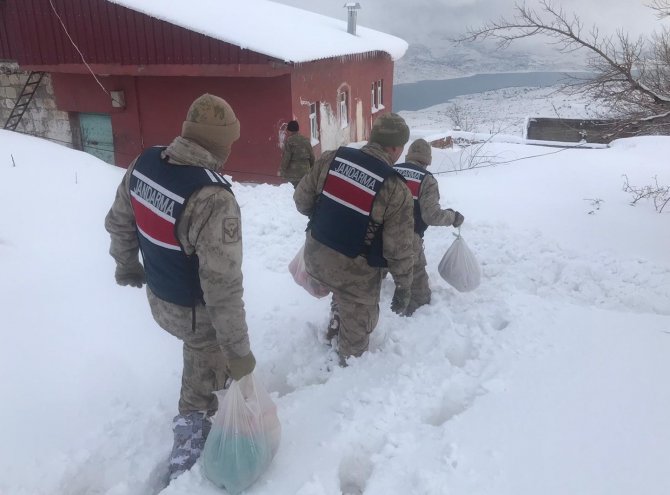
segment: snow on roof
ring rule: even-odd
[[[407,42],[397,37],[357,25],[356,36],[347,33],[346,10],[342,12],[342,20],[337,19],[267,0],[107,0],[114,3],[156,18],[228,43],[282,60],[297,63],[347,55],[378,51],[387,52],[395,61],[403,56],[408,47]]]

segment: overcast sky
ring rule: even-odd
[[[362,7],[358,15],[359,24],[399,36],[410,42],[421,41],[437,36],[447,37],[459,34],[468,26],[478,26],[487,21],[501,16],[512,17],[515,0],[358,0]],[[647,33],[662,25],[651,9],[645,6],[650,0],[555,0],[554,4],[562,7],[567,11],[578,13],[581,19],[590,24],[596,23],[601,31],[607,30],[613,32],[618,28],[623,28],[632,34]],[[346,19],[346,9],[342,6],[349,0],[276,0],[276,1],[333,17]],[[537,0],[527,0],[527,5],[537,5]]]

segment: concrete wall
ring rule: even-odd
[[[20,132],[49,139],[67,146],[72,146],[72,133],[68,113],[57,110],[51,78],[47,73],[42,80],[41,84],[16,130]],[[18,69],[17,64],[2,62],[0,66],[0,128],[2,128],[7,120],[28,77],[28,73]]]
[[[532,118],[528,120],[526,136],[527,139],[536,140],[564,142],[582,142],[608,144],[616,137],[612,135],[616,126],[613,121],[599,120],[565,119],[555,118]]]

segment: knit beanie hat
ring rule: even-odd
[[[297,121],[293,120],[287,124],[287,131],[294,132],[298,132],[299,130],[299,125]]]
[[[229,156],[232,144],[240,137],[240,125],[231,106],[222,98],[209,94],[204,94],[196,99],[191,105],[182,127],[182,137],[192,140],[203,147],[223,163]]]
[[[407,142],[409,138],[409,128],[402,117],[394,113],[385,113],[378,117],[373,124],[370,135],[369,142],[373,142],[385,147],[393,147],[404,146]]]
[[[431,164],[432,160],[431,147],[427,141],[423,139],[418,139],[413,141],[409,147],[405,160],[418,162],[426,166]]]

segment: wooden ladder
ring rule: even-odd
[[[10,115],[4,125],[4,129],[15,131],[20,122],[41,82],[46,72],[36,71],[31,71],[11,112]]]

